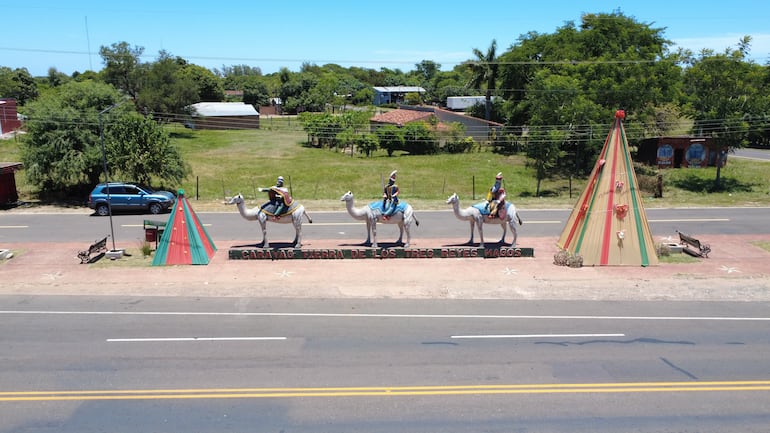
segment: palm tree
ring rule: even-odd
[[[491,100],[492,92],[495,90],[498,70],[498,65],[496,62],[496,40],[493,39],[488,49],[486,54],[476,48],[473,49],[473,54],[478,59],[467,63],[471,71],[472,75],[468,87],[475,89],[480,89],[482,84],[486,84],[485,104],[485,119],[490,121],[491,113]]]

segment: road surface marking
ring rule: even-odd
[[[281,388],[248,388],[170,389],[104,390],[16,391],[0,392],[0,401],[14,402],[110,400],[210,399],[255,398],[356,397],[441,396],[459,395],[531,394],[606,393],[635,393],[712,392],[759,391],[770,391],[770,380],[754,381],[682,382],[639,382],[635,383],[515,384],[487,385],[367,387]]]
[[[113,338],[105,340],[108,342],[184,342],[195,341],[193,342],[202,341],[258,341],[281,340],[286,340],[286,337],[171,337],[167,338]]]
[[[651,219],[647,221],[659,223],[664,222],[728,222],[731,220],[728,218],[708,218],[696,219]]]
[[[144,225],[142,224],[121,224],[121,227],[131,228],[138,227],[144,227]],[[210,223],[205,223],[201,225],[208,227],[210,227],[213,225]]]
[[[524,334],[502,335],[461,335],[451,336],[452,339],[499,339],[520,338],[524,339],[529,338],[584,338],[607,337],[623,337],[626,335],[618,332],[614,334]]]
[[[31,310],[0,310],[0,315],[18,314],[23,315],[83,315],[106,316],[112,315],[119,316],[179,316],[244,317],[315,317],[338,318],[393,318],[400,319],[404,318],[421,319],[499,319],[508,320],[512,319],[543,320],[594,320],[653,321],[657,320],[668,321],[770,321],[770,317],[697,316],[599,316],[589,315],[585,316],[575,315],[514,315],[452,314],[398,314],[376,313],[292,313],[270,312],[223,312],[145,311],[83,311]]]

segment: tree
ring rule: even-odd
[[[358,135],[355,144],[357,147],[359,152],[365,154],[369,158],[373,152],[376,151],[379,145],[378,139],[376,135],[368,133]]]
[[[134,46],[132,49],[127,42],[119,42],[111,45],[111,47],[101,46],[99,51],[105,66],[102,73],[106,82],[114,86],[132,98],[136,98],[141,88],[142,75],[143,75],[140,58],[144,51],[144,47]]]
[[[746,146],[757,126],[752,124],[753,119],[758,120],[757,125],[764,125],[767,110],[770,106],[768,99],[767,74],[764,67],[744,61],[749,52],[750,36],[742,39],[737,50],[728,49],[722,54],[716,54],[707,50],[702,52],[698,59],[690,59],[691,65],[684,73],[684,88],[688,103],[686,111],[694,120],[693,128],[696,133],[713,137],[721,151],[717,167],[714,188],[718,191],[721,187],[720,179],[722,158],[729,150]]]
[[[490,121],[491,115],[491,100],[492,94],[496,87],[498,69],[498,65],[496,57],[496,40],[493,39],[486,53],[482,53],[479,49],[474,48],[473,53],[477,60],[466,63],[473,74],[468,85],[471,89],[481,89],[484,84],[486,88],[485,95],[485,119]]]
[[[527,147],[527,156],[532,160],[528,163],[535,168],[537,181],[536,196],[540,196],[541,184],[542,180],[548,177],[550,173],[550,169],[555,165],[558,158],[565,154],[560,149],[565,137],[565,132],[553,129],[548,130],[539,130],[535,132],[528,138]]]
[[[568,174],[579,173],[590,165],[584,160],[597,150],[600,144],[599,140],[592,140],[590,132],[592,120],[597,114],[606,113],[603,117],[609,118],[607,111],[593,102],[583,93],[580,78],[561,74],[544,69],[535,73],[531,81],[525,100],[519,104],[519,108],[529,112],[528,130],[536,137],[530,137],[530,142],[534,142],[540,147],[543,140],[550,140],[548,130],[559,130],[560,135],[556,141],[548,141],[546,149],[534,149],[528,148],[528,155],[532,149],[536,154],[536,167],[548,170],[557,167]],[[559,162],[568,152],[573,154],[572,160]],[[557,151],[550,149],[553,144],[557,145]]]
[[[304,112],[299,115],[299,120],[303,123],[303,128],[308,134],[308,142],[312,145],[317,144],[318,147],[330,147],[334,146],[338,135],[344,128],[341,123],[341,118],[330,113],[326,112],[318,113]]]
[[[186,74],[182,71],[188,66],[184,59],[173,56],[165,51],[161,51],[157,60],[147,66],[146,79],[146,84],[138,94],[136,104],[146,113],[155,113],[155,117],[164,120],[175,120],[176,115],[185,113],[188,106],[200,101],[199,88],[198,83],[191,78],[194,73]]]
[[[432,126],[426,122],[418,121],[408,123],[403,126],[404,150],[408,152],[412,155],[428,155],[438,153],[440,149],[436,134]]]
[[[62,193],[85,186],[91,187],[100,181],[104,171],[100,122],[103,126],[103,134],[109,172],[134,180],[146,181],[150,178],[178,182],[187,172],[179,154],[170,146],[168,137],[162,129],[150,119],[145,119],[135,113],[132,105],[112,86],[102,83],[72,81],[51,90],[37,100],[29,104],[27,130],[21,145],[22,160],[25,166],[27,178],[31,184],[48,193]],[[101,123],[99,114],[107,108],[111,109],[101,116]]]
[[[426,93],[421,100],[437,103],[441,101],[439,93],[438,81],[440,77],[441,64],[435,62],[430,60],[424,60],[419,63],[415,64],[415,71],[412,73],[418,77],[420,87],[426,88]]]
[[[56,88],[28,105],[27,133],[22,142],[21,151],[28,181],[43,191],[61,192],[79,185],[95,185],[103,172],[103,163],[100,142],[98,112],[120,101],[122,96],[110,85],[99,83],[74,81]],[[125,105],[114,109],[114,114],[129,108]]]
[[[12,70],[7,67],[0,67],[0,96],[8,98],[14,98],[20,106],[22,106],[38,97],[38,88],[33,78],[29,73],[26,68],[19,68]]]
[[[105,128],[105,143],[112,167],[112,175],[146,184],[151,184],[157,179],[177,184],[181,182],[191,170],[184,162],[180,153],[171,143],[168,133],[156,122],[150,117],[144,117],[136,113],[126,113],[108,124]]]
[[[536,76],[544,70],[577,80],[581,95],[600,108],[590,119],[593,123],[605,123],[617,109],[622,108],[629,114],[648,112],[652,114],[655,106],[677,101],[681,94],[681,69],[677,63],[678,56],[668,53],[668,46],[672,43],[663,37],[663,29],[650,27],[616,11],[608,14],[583,14],[579,27],[570,21],[552,34],[542,34],[531,32],[521,36],[518,43],[500,56],[500,86],[504,91],[502,96],[505,100],[515,102],[511,106],[515,111],[507,116],[510,125],[528,125],[531,114],[528,110],[517,107],[517,103],[526,99],[531,92],[541,90],[529,87]],[[557,105],[546,109],[557,110]]]
[[[257,76],[250,76],[243,79],[241,89],[243,92],[243,102],[249,104],[259,107],[260,106],[270,105],[270,95],[267,86],[262,78]]]
[[[206,68],[192,64],[185,64],[176,74],[177,78],[185,82],[191,82],[195,84],[198,96],[198,101],[213,102],[218,102],[224,100],[224,89],[222,79]]]
[[[56,87],[61,85],[69,81],[69,77],[65,74],[59,71],[54,67],[50,67],[47,72],[47,82],[50,87]]]
[[[394,125],[386,125],[375,128],[374,132],[379,143],[380,148],[385,149],[389,157],[393,156],[394,151],[404,149],[405,143],[404,130]]]

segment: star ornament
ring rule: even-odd
[[[502,272],[507,275],[516,275],[518,272],[518,270],[512,268],[506,267]]]

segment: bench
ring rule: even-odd
[[[680,239],[680,243],[683,247],[683,251],[693,256],[698,257],[703,257],[708,258],[708,255],[711,251],[710,245],[701,243],[699,240],[693,237],[677,231]]]
[[[106,236],[102,239],[94,242],[87,250],[83,250],[78,253],[78,257],[81,261],[81,265],[87,263],[91,261],[91,255],[96,254],[103,252],[106,252],[107,249],[106,244],[108,236]]]

